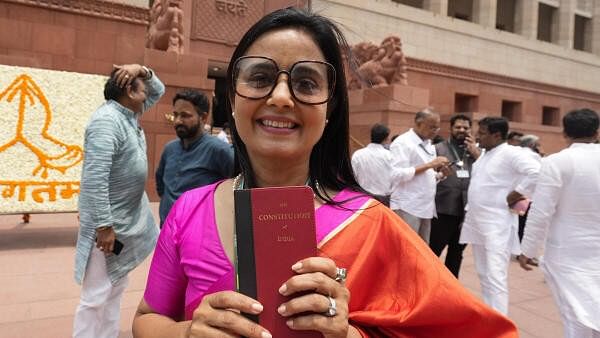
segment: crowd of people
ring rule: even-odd
[[[461,113],[450,118],[449,138],[433,145],[442,125],[439,114],[428,108],[415,114],[414,126],[388,144],[390,129],[382,124],[373,125],[370,144],[349,156],[349,108],[343,52],[349,49],[342,33],[329,19],[302,9],[286,8],[266,15],[248,30],[235,49],[227,73],[227,133],[215,137],[205,132],[210,102],[201,91],[182,90],[173,97],[171,118],[177,138],[165,146],[155,175],[160,204],[159,227],[153,219],[144,187],[148,172],[145,137],[138,120],[166,91],[154,71],[138,64],[115,66],[104,88],[105,102],[92,116],[85,133],[85,153],[81,184],[75,278],[82,287],[74,323],[73,337],[118,337],[120,300],[127,285],[127,275],[154,251],[146,288],[133,323],[134,337],[272,337],[269,328],[249,319],[247,315],[258,315],[265,309],[259,301],[236,291],[235,248],[235,228],[233,192],[238,189],[307,185],[313,189],[318,256],[304,258],[289,268],[295,274],[273,292],[288,297],[276,310],[291,331],[317,331],[322,337],[518,337],[516,328],[508,318],[507,268],[512,253],[527,270],[545,239],[548,258],[541,262],[561,309],[568,337],[598,337],[600,318],[594,309],[600,308],[599,219],[592,209],[600,194],[600,146],[594,143],[598,136],[598,114],[589,110],[577,110],[564,116],[565,134],[572,146],[544,160],[538,138],[521,135],[522,149],[507,143],[509,124],[503,117],[487,117],[480,120],[476,139],[471,133],[472,119]],[[482,288],[483,302],[471,294],[457,281],[465,245],[471,244]],[[517,204],[533,201],[525,226],[520,250]],[[445,266],[437,258],[447,246]],[[593,166],[574,165],[594,158]]]
[[[371,143],[354,154],[352,161],[355,175],[363,188],[379,196],[383,191],[392,196],[392,208],[427,242],[434,253],[439,257],[446,248],[445,266],[458,278],[464,248],[470,243],[484,302],[502,314],[508,315],[508,268],[511,257],[515,257],[526,271],[539,264],[542,244],[546,243],[541,267],[556,299],[565,328],[565,337],[595,337],[599,336],[600,320],[596,313],[600,305],[600,295],[594,292],[600,288],[600,226],[600,215],[592,205],[600,192],[600,175],[598,133],[598,114],[588,108],[568,112],[563,119],[564,132],[569,148],[546,158],[538,136],[509,130],[509,122],[503,117],[485,117],[478,122],[477,138],[471,135],[472,121],[467,115],[457,114],[450,117],[449,137],[432,146],[432,141],[440,130],[438,115],[427,109],[416,114],[413,127],[390,144],[387,152],[383,137],[377,137],[381,130],[390,131],[386,126],[375,124],[371,131]],[[412,186],[408,183],[417,179],[421,182]],[[399,202],[394,203],[394,195],[399,196]]]

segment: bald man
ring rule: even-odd
[[[425,242],[429,243],[431,219],[435,216],[435,198],[437,181],[445,177],[449,173],[448,158],[436,155],[436,150],[431,141],[438,133],[440,129],[440,115],[428,109],[416,113],[413,128],[396,138],[390,146],[390,150],[392,154],[392,172],[391,176],[392,188],[390,207],[407,223],[414,229]]]

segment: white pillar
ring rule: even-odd
[[[594,0],[592,7],[591,29],[590,32],[591,50],[594,55],[600,56],[600,0]]]
[[[425,0],[424,3],[424,9],[428,10],[442,16],[447,16],[448,14],[448,0]]]
[[[557,13],[557,20],[555,20],[552,29],[554,38],[556,36],[556,43],[567,48],[572,49],[574,45],[575,14],[575,11],[577,7],[577,0],[560,0],[560,4]]]
[[[523,36],[529,39],[537,40],[538,20],[538,7],[539,5],[537,0],[518,0],[516,8],[515,29],[515,33],[521,34]]]
[[[475,0],[473,4],[473,10],[474,22],[478,23],[483,26],[490,28],[495,29],[496,25],[497,4],[497,0]]]

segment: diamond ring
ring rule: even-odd
[[[328,295],[329,305],[329,306],[326,312],[323,313],[324,316],[329,317],[333,317],[337,314],[337,310],[336,303],[335,299],[329,296]]]
[[[342,268],[336,267],[336,275],[334,279],[338,282],[342,283],[343,282],[346,280],[347,276],[347,270],[344,268]]]

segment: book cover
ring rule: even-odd
[[[296,331],[289,329],[285,323],[287,318],[282,317],[276,309],[290,298],[279,294],[278,290],[283,283],[295,274],[290,267],[299,260],[317,255],[313,195],[312,188],[305,186],[289,187],[261,188],[236,190],[234,195],[235,201],[236,245],[236,266],[238,291],[258,300],[264,307],[263,312],[257,316],[248,316],[270,331],[273,337],[303,338],[322,337],[321,333],[314,331]]]

